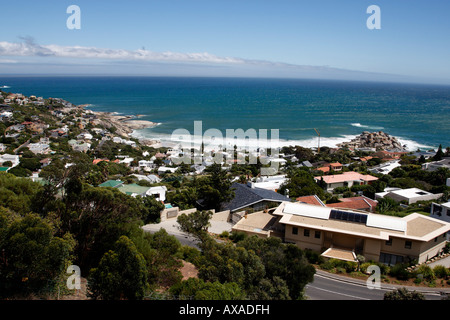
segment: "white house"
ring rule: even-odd
[[[93,138],[92,134],[88,133],[82,133],[78,135],[77,138],[79,140],[92,140]]]
[[[20,161],[20,157],[17,155],[5,154],[0,156],[0,165],[1,165],[5,162],[10,161],[12,164],[11,168],[12,167],[14,167],[18,165],[19,165]]]
[[[156,200],[160,201],[164,201],[166,200],[166,196],[167,188],[164,186],[155,186],[157,187],[152,187],[146,191],[147,196],[152,196],[156,198]]]
[[[390,161],[379,165],[368,170],[373,173],[387,174],[397,167],[400,167],[401,165],[399,162],[399,160],[394,160],[396,161]]]
[[[158,174],[162,174],[167,172],[174,173],[177,169],[178,168],[173,168],[162,166],[158,168]]]
[[[375,194],[375,200],[382,198],[388,197],[398,202],[405,201],[409,204],[414,203],[418,201],[425,201],[439,199],[442,195],[442,193],[438,194],[434,194],[417,188],[407,188],[409,189],[404,189],[392,190],[388,192],[378,193]]]
[[[50,152],[50,147],[48,144],[42,143],[38,142],[40,143],[30,143],[28,146],[29,150],[35,154],[46,154]]]

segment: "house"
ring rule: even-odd
[[[6,148],[6,146],[2,143],[0,143],[0,153],[5,152]]]
[[[365,213],[349,210],[337,210],[333,208],[297,203],[283,202],[272,214],[279,217],[278,223],[284,225],[285,231],[283,239],[287,242],[294,243],[302,249],[310,249],[318,252],[322,252],[322,256],[329,258],[335,258],[343,260],[356,261],[356,255],[361,254],[368,260],[372,260],[391,265],[398,263],[411,261],[417,259],[418,263],[422,263],[440,253],[446,244],[446,234],[450,229],[450,223],[434,219],[417,213],[413,213],[403,218],[387,216],[373,213]]]
[[[15,167],[20,164],[20,159],[19,155],[3,154],[4,155],[0,155],[0,165],[4,165],[2,164],[6,162],[10,162],[12,163],[11,167]]]
[[[35,154],[47,154],[50,152],[51,152],[50,146],[48,144],[42,143],[38,142],[40,143],[30,143],[28,146],[29,150]]]
[[[375,207],[377,206],[378,202],[369,198],[365,196],[360,196],[356,197],[344,198],[338,199],[341,201],[337,203],[326,204],[327,207],[336,208],[355,210],[360,210],[370,212],[375,212]]]
[[[448,222],[450,223],[450,202],[447,202],[442,204],[438,204],[433,202],[431,207],[430,216],[431,217]]]
[[[157,183],[161,182],[161,180],[158,176],[154,175],[146,175],[132,174],[139,180],[143,180],[153,184],[153,183]]]
[[[160,175],[168,172],[171,173],[175,173],[175,171],[179,168],[173,168],[162,166],[158,168],[158,174]]]
[[[93,138],[92,134],[88,133],[82,133],[77,136],[77,140],[92,140]]]
[[[310,196],[303,196],[296,198],[296,201],[300,203],[310,204],[315,205],[322,206],[326,206],[320,199],[317,195],[312,195]]]
[[[450,157],[447,157],[443,159],[439,161],[438,161],[423,163],[422,165],[422,169],[428,171],[435,171],[439,169],[440,168],[445,168],[450,169]]]
[[[275,176],[266,176],[258,177],[255,182],[249,182],[250,186],[256,188],[271,190],[276,192],[287,180],[286,175],[277,175]]]
[[[121,184],[121,185],[117,187],[120,192],[124,193],[133,197],[142,196],[140,197],[145,197],[148,195],[147,193],[150,188],[149,187],[141,186],[137,185],[139,184]]]
[[[85,153],[90,149],[91,145],[90,143],[86,143],[81,141],[77,141],[73,139],[71,140],[69,140],[68,143],[72,148],[75,151],[83,152]]]
[[[363,213],[351,210],[344,210],[299,203],[283,202],[271,214],[279,219],[274,223],[284,226],[284,233],[282,239],[286,242],[295,244],[302,249],[309,249],[321,253],[323,257],[352,261],[356,261],[356,255],[361,254],[368,260],[372,260],[389,265],[416,260],[422,263],[440,253],[446,244],[446,234],[450,229],[450,223],[434,219],[417,213],[413,213],[402,218],[370,213]]]
[[[156,200],[164,202],[166,199],[167,186],[157,186],[155,187],[151,187],[147,190],[146,195],[147,196],[153,196]]]
[[[337,171],[342,171],[343,165],[338,162],[334,163],[331,163],[330,166],[329,164],[330,170]]]
[[[399,162],[399,160],[392,160],[394,161],[389,161],[385,163],[383,163],[368,170],[372,173],[387,174],[397,167],[400,167],[401,165]]]
[[[230,210],[230,212],[235,212],[244,209],[262,210],[284,201],[289,201],[289,198],[285,196],[273,191],[249,186],[249,185],[237,183],[233,183],[231,187],[235,193],[235,197],[230,201],[222,205],[222,210]]]
[[[374,158],[378,158],[384,161],[399,160],[403,154],[404,155],[408,153],[409,152],[394,152],[383,150],[382,150],[372,154],[373,159]]]
[[[340,174],[334,175],[320,176],[314,177],[316,182],[323,181],[326,185],[326,190],[331,193],[333,189],[337,187],[343,187],[345,186],[350,188],[354,185],[366,185],[371,183],[374,181],[378,180],[378,178],[370,175],[364,175],[354,171],[346,172]]]
[[[99,185],[99,187],[106,187],[117,188],[123,185],[123,182],[119,180],[109,180]]]
[[[441,197],[442,193],[438,194],[434,194],[417,188],[409,188],[407,189],[401,189],[386,191],[379,193],[375,193],[375,200],[388,197],[398,202],[404,201],[408,204],[412,204],[418,201],[422,201],[435,200]]]

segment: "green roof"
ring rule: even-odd
[[[129,195],[136,194],[140,195],[145,193],[146,192],[151,188],[149,187],[140,186],[136,184],[132,184],[124,185],[126,184],[119,186],[118,190],[124,193]]]
[[[110,187],[114,188],[122,184],[123,184],[123,182],[118,180],[109,180],[99,185],[99,187]]]
[[[9,168],[10,167],[0,167],[0,172],[6,172]]]

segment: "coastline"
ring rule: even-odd
[[[116,127],[116,134],[129,138],[131,137],[135,130],[139,130],[148,128],[152,128],[160,124],[147,120],[136,120],[144,115],[138,115],[134,116],[128,115],[119,115],[115,112],[103,112],[86,109],[89,105],[82,105],[78,107],[83,109],[87,114],[95,115],[96,119],[106,128]]]

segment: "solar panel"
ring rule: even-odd
[[[348,212],[339,210],[331,210],[330,215],[330,219],[345,221],[360,223],[364,223],[364,225],[367,221],[367,215],[352,212]]]

